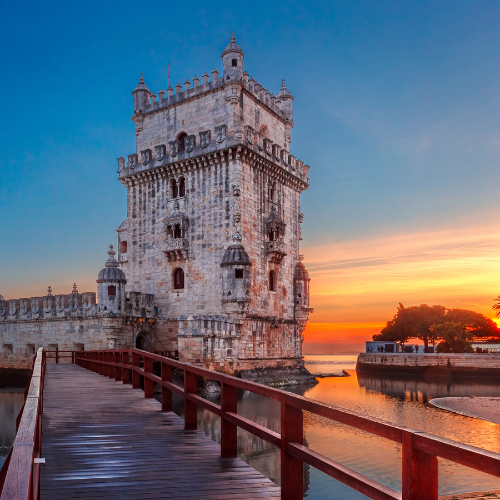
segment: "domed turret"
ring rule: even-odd
[[[250,284],[251,280],[250,271],[252,264],[248,255],[241,244],[241,237],[238,232],[233,237],[234,243],[226,249],[221,264],[222,270],[222,301],[224,308],[227,313],[234,313],[245,312],[250,301]]]
[[[107,311],[115,313],[121,312],[125,313],[125,285],[127,282],[124,272],[119,268],[119,264],[114,257],[116,253],[113,249],[113,245],[110,245],[108,253],[109,257],[104,267],[99,273],[97,281],[98,285],[98,311],[101,312]]]
[[[243,72],[243,62],[244,54],[240,46],[236,42],[234,35],[232,31],[230,42],[221,55],[223,63],[223,76],[224,82],[231,80],[241,80]]]

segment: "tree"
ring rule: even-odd
[[[495,315],[496,317],[500,317],[500,295],[495,299],[493,299],[497,302],[492,307],[495,311]]]
[[[397,311],[392,320],[389,320],[386,325],[379,334],[373,335],[373,341],[388,341],[397,342],[403,345],[413,336],[413,330],[410,323],[408,323],[407,318],[402,312],[405,309],[403,304],[399,303]]]
[[[493,320],[480,313],[474,311],[461,309],[448,309],[445,315],[445,322],[459,323],[464,327],[467,333],[467,337],[471,340],[474,338],[483,337],[483,338],[496,337],[500,337],[500,330]]]
[[[432,328],[437,338],[443,339],[437,346],[437,352],[444,353],[456,353],[473,352],[473,351],[470,341],[474,335],[471,330],[468,331],[464,323],[458,322],[447,321],[443,323],[435,325]]]

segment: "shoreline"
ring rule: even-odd
[[[464,493],[441,496],[438,497],[438,500],[489,500],[500,499],[500,490],[489,490],[491,491],[476,492]]]
[[[429,405],[442,410],[458,414],[471,418],[476,418],[496,424],[500,425],[500,397],[476,397],[453,397],[435,398],[429,401]]]

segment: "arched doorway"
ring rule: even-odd
[[[135,342],[135,348],[147,351],[151,351],[152,349],[151,341],[150,341],[148,332],[140,332],[137,336]]]

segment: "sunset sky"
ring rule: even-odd
[[[245,53],[244,68],[272,92],[278,92],[283,77],[295,98],[292,153],[310,165],[311,187],[302,195],[304,217],[302,249],[311,278],[311,305],[315,310],[307,329],[305,352],[355,352],[394,315],[398,302],[408,306],[424,303],[472,309],[491,316],[493,300],[500,292],[500,116],[500,2],[466,0],[279,2],[206,3],[192,0],[188,5],[151,1],[139,8],[137,2],[11,2],[4,5],[0,21],[2,118],[0,140],[0,292],[6,299],[44,294],[49,283],[56,293],[69,293],[75,281],[80,291],[96,290],[95,278],[107,257],[107,246],[116,240],[116,229],[126,216],[125,190],[116,179],[116,158],[135,152],[131,94],[142,71],[148,87],[156,92],[167,87],[167,63],[172,85],[221,67],[220,55],[233,31]]]

